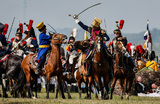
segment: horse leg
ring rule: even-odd
[[[7,81],[6,83],[7,79],[3,77],[4,76],[6,75],[4,74],[2,74],[2,88],[3,92],[3,97],[7,98],[8,96],[6,92],[7,90]]]
[[[37,81],[36,79],[35,86],[35,96],[37,99]]]
[[[81,92],[82,94],[81,85],[81,81],[80,80],[76,81],[78,82],[78,89],[79,95],[79,99],[81,99]]]
[[[133,79],[135,78],[131,78],[128,80],[129,84],[129,88],[128,86],[126,93],[127,91],[126,98],[128,101],[129,99],[129,93],[131,90],[132,85],[133,83]]]
[[[58,75],[58,81],[61,92],[63,100],[64,98],[65,100],[65,96],[63,91],[62,80],[62,73],[59,77]]]
[[[124,80],[123,79],[119,79],[119,83],[121,87],[121,96],[120,94],[121,101],[123,98],[124,88],[123,83],[124,85]]]
[[[91,88],[92,84],[90,82],[89,85],[89,97],[87,98],[91,99]]]
[[[102,87],[103,89],[102,85],[101,78],[97,76],[95,76],[95,79],[97,83],[98,88],[97,86],[100,96],[101,100],[103,97],[103,91]]]
[[[49,90],[50,78],[50,73],[47,73],[47,94],[46,98],[49,99]]]
[[[68,99],[72,99],[70,93],[71,84],[68,84],[67,82],[67,87]]]
[[[108,78],[109,80],[108,76],[104,76],[103,79],[104,77],[104,88],[106,91],[104,93],[104,99],[109,99],[108,93],[109,91],[109,86],[108,85],[109,81]]]
[[[111,88],[111,92],[110,99],[112,99],[114,89],[117,79],[118,78],[114,77],[112,83]]]

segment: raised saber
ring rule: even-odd
[[[93,7],[101,4],[102,3],[99,3],[95,4],[85,9],[76,15],[73,16],[74,18],[77,17],[84,12],[89,9]],[[69,16],[72,16],[70,13]]]
[[[49,24],[46,25],[49,25],[55,32],[56,33],[57,33],[55,29]]]
[[[12,23],[10,30],[8,35],[7,40],[8,41],[10,35],[13,25],[15,18],[14,16]]]

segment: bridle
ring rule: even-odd
[[[54,42],[51,44],[53,45],[61,45],[61,44],[63,40],[60,41],[60,35],[57,33],[53,35],[58,35],[58,39],[57,37],[53,37],[52,35],[52,39]],[[58,40],[60,42],[56,43],[55,43],[55,40]],[[54,43],[55,44],[53,44],[53,43]]]

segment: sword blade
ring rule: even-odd
[[[95,4],[83,10],[83,11],[78,14],[78,16],[85,11],[88,10],[88,9],[101,4],[102,3],[98,3],[96,4]]]

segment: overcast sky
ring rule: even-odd
[[[33,27],[37,27],[35,26],[42,21],[46,24],[48,23],[54,27],[55,29],[72,28],[81,28],[74,22],[73,18],[68,16],[68,14],[73,14],[71,15],[77,14],[86,8],[90,6],[100,2],[102,4],[89,9],[79,16],[80,20],[87,25],[91,25],[92,22],[95,16],[96,17],[103,19],[101,20],[106,20],[107,29],[108,33],[112,33],[113,31],[116,27],[115,21],[118,20],[124,19],[125,21],[124,27],[122,31],[124,33],[136,33],[141,32],[146,30],[146,26],[147,20],[148,18],[150,22],[150,29],[156,28],[160,29],[160,0],[0,0],[0,7],[1,7],[0,11],[1,15],[0,16],[0,22],[4,23],[8,23],[10,26],[11,24],[14,16],[15,20],[14,27],[17,28],[19,23],[20,22],[24,23],[25,22],[29,23],[29,19],[33,19],[34,20]],[[105,28],[104,21],[101,25],[102,28]]]

